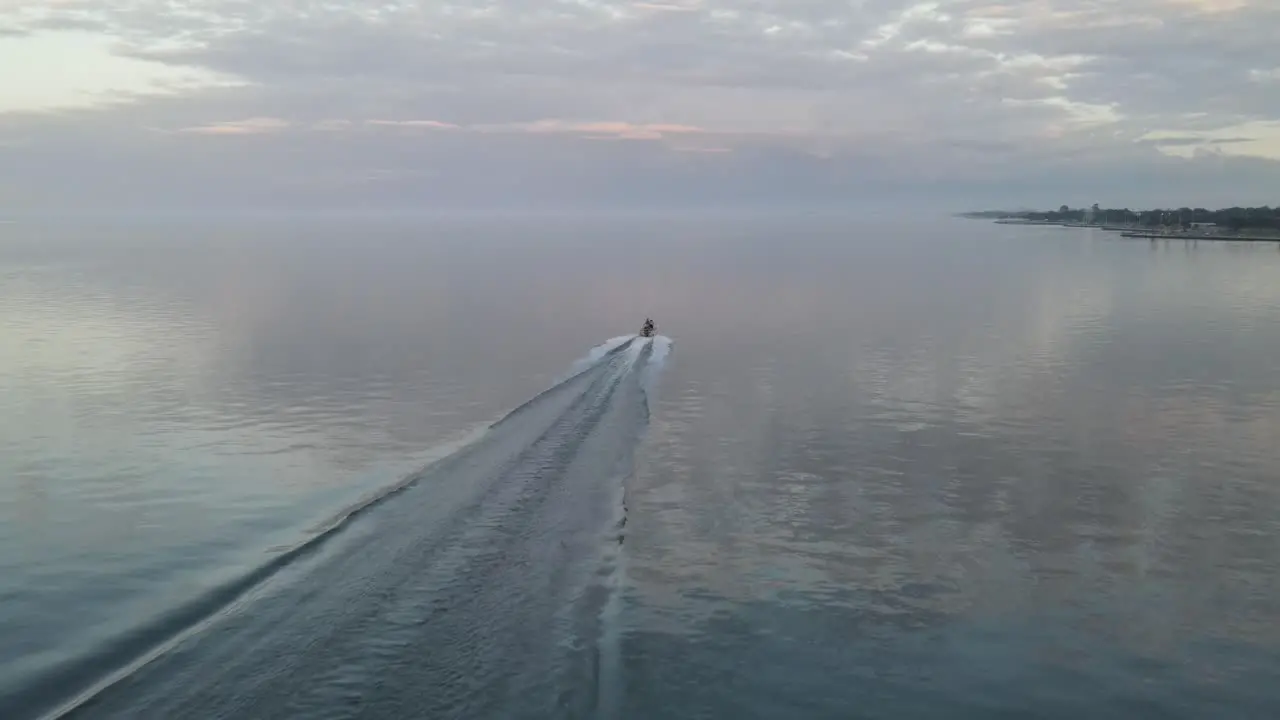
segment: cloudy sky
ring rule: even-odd
[[[719,206],[894,206],[923,202],[946,209],[1100,203],[1131,206],[1280,204],[1280,3],[1275,0],[793,0],[481,0],[458,4],[420,0],[0,0],[0,208],[182,207]]]

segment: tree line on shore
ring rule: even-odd
[[[1280,207],[1235,207],[1212,210],[1188,207],[1144,210],[1101,208],[1095,204],[1088,208],[1071,208],[1065,205],[1054,211],[983,211],[963,214],[967,217],[1005,219],[1020,219],[1034,221],[1146,227],[1190,227],[1195,224],[1216,225],[1230,230],[1261,229],[1280,230]]]

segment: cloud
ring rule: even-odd
[[[508,127],[499,126],[493,129],[513,129],[529,133],[568,133],[596,139],[649,140],[658,140],[675,135],[697,134],[707,132],[702,128],[686,125],[662,123],[639,124],[620,121],[572,122],[560,120],[543,120],[535,122]]]
[[[0,113],[19,111],[49,111],[99,107],[158,96],[179,94],[220,86],[235,86],[238,81],[234,78],[196,66],[151,61],[120,54],[111,38],[82,30],[88,24],[66,20],[58,23],[63,32],[42,32],[12,31],[0,35],[0,68],[5,80],[0,87]]]
[[[1227,137],[1223,138],[1207,138],[1200,136],[1158,136],[1144,138],[1139,141],[1160,146],[1187,146],[1216,145],[1254,142],[1254,138]]]
[[[632,2],[629,7],[633,10],[644,11],[667,12],[694,12],[698,9],[696,4],[685,4],[650,2]]]
[[[350,130],[353,126],[352,121],[345,119],[326,119],[313,122],[310,127],[310,130],[324,132],[342,132]]]
[[[1181,135],[1168,132],[1152,132],[1144,136],[1141,141],[1151,143],[1167,154],[1186,156],[1200,151],[1209,150],[1227,154],[1266,158],[1280,161],[1280,121],[1254,121],[1211,130],[1189,131]]]
[[[456,129],[460,126],[450,123],[433,120],[391,120],[374,119],[364,121],[369,125],[391,127],[414,128],[441,129]]]
[[[255,135],[276,132],[289,128],[290,124],[287,120],[267,117],[257,117],[236,121],[222,122],[179,129],[179,132],[207,135]]]
[[[411,170],[428,165],[440,177],[490,167],[495,187],[455,182],[445,197],[467,190],[485,197],[593,197],[611,187],[624,199],[643,196],[630,186],[637,177],[719,202],[738,191],[745,203],[771,196],[792,203],[799,188],[826,198],[896,195],[904,202],[926,194],[958,203],[1113,202],[1096,194],[1112,183],[1121,205],[1196,190],[1180,178],[1211,176],[1241,203],[1259,202],[1280,180],[1268,124],[1280,119],[1280,93],[1266,92],[1276,79],[1273,28],[1280,25],[1280,5],[1259,0],[860,0],[708,0],[566,3],[543,0],[490,0],[482,5],[396,1],[371,5],[291,1],[258,5],[231,0],[66,0],[54,4],[0,3],[0,26],[22,35],[3,42],[92,36],[95,54],[129,64],[121,79],[104,83],[86,62],[64,68],[68,87],[88,87],[51,122],[0,86],[0,145],[21,136],[23,161],[46,166],[47,189],[16,176],[17,161],[0,166],[0,179],[56,204],[75,184],[54,181],[65,146],[181,174],[207,199],[235,193],[201,183],[305,183],[308,178],[374,177],[388,198],[411,196],[429,182]],[[253,137],[251,154],[208,161],[210,177],[199,176],[207,136]],[[174,129],[160,145],[146,128]],[[52,55],[41,60],[43,77],[54,77]],[[186,80],[154,78],[171,70]],[[1158,136],[1204,140],[1156,142]]]

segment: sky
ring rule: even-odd
[[[945,210],[1071,206],[1158,207],[1280,204],[1280,3],[1273,0],[681,0],[477,0],[470,3],[312,0],[0,0],[0,211],[178,208],[764,207]]]

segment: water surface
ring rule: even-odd
[[[904,223],[794,218],[12,224],[0,230],[0,717],[21,719],[72,706],[76,717],[1149,717],[1267,717],[1279,709],[1280,523],[1280,253],[1271,245],[1151,243],[1086,231],[955,221]],[[601,341],[631,332],[647,314],[675,344],[659,363],[641,346],[572,366]],[[408,478],[411,485],[333,529],[335,517]],[[533,397],[525,410],[488,432],[487,425]]]

